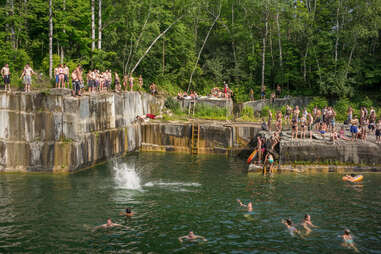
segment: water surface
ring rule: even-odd
[[[113,162],[71,175],[15,174],[0,174],[0,253],[137,253],[355,253],[340,246],[341,240],[338,236],[347,227],[353,232],[356,244],[362,253],[381,253],[381,193],[380,188],[381,174],[365,174],[364,183],[355,185],[343,182],[340,174],[278,174],[271,178],[256,174],[245,174],[246,165],[241,161],[216,155],[194,157],[185,155],[150,153],[126,156],[117,162]],[[305,213],[311,214],[313,223],[320,226],[304,239],[291,237],[280,222],[282,218],[290,218],[296,223],[300,223]],[[208,238],[208,242],[187,242],[180,244],[177,238],[191,231]],[[108,218],[127,227],[93,231],[95,226],[105,223]],[[245,218],[246,211],[237,205],[237,197],[245,203],[251,200],[254,204],[254,215]],[[118,215],[127,206],[132,207],[136,215],[128,220]]]

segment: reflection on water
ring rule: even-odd
[[[113,253],[117,252],[126,253],[276,253],[352,253],[340,245],[343,229],[350,228],[355,237],[355,242],[362,253],[380,253],[381,229],[379,212],[381,207],[380,194],[381,174],[366,174],[362,184],[352,184],[341,181],[341,174],[276,174],[271,177],[265,177],[260,174],[248,174],[244,172],[246,166],[243,162],[221,156],[201,156],[195,157],[184,155],[145,153],[126,157],[122,160],[71,175],[62,176],[44,175],[0,175],[0,253],[69,253]],[[314,224],[319,226],[303,239],[291,237],[280,220],[290,217],[298,229],[304,230],[300,225],[305,213],[309,213]],[[209,239],[206,243],[179,243],[177,237],[187,234],[190,230]],[[92,232],[95,226],[105,223],[108,218],[131,229],[115,228]],[[253,213],[248,214],[246,209],[240,208],[236,199],[241,199],[243,203],[253,202]],[[127,207],[131,207],[135,214],[131,219],[118,215]]]

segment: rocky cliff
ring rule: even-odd
[[[74,98],[70,96],[70,90],[53,89],[46,93],[37,92],[27,93],[17,92],[9,94],[0,92],[0,171],[36,171],[67,172],[90,166],[114,156],[135,150],[140,146],[141,138],[139,125],[134,124],[135,116],[158,111],[161,104],[153,97],[147,94],[142,95],[136,92],[131,92],[118,94],[114,93],[99,94],[92,96],[85,96]]]

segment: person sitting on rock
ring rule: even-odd
[[[338,139],[338,135],[336,131],[336,129],[333,129],[333,130],[331,134],[331,138],[330,136],[331,140],[332,142],[333,140],[333,144],[337,144],[336,143]]]
[[[325,135],[327,131],[327,124],[324,122],[323,121],[320,125],[320,129],[319,130],[323,140],[325,139]]]

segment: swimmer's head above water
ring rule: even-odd
[[[345,235],[350,235],[350,230],[349,229],[345,229],[344,232]]]
[[[132,213],[131,208],[127,208],[126,207],[125,212],[128,214]]]

